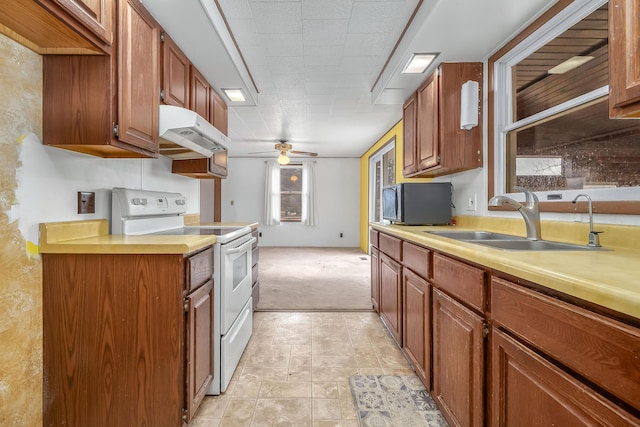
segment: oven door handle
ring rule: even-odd
[[[226,254],[233,254],[241,252],[243,252],[247,246],[250,246],[257,241],[257,238],[253,237],[252,238],[243,244],[235,248],[228,249],[226,250]]]

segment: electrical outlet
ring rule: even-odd
[[[78,192],[77,203],[77,214],[91,214],[95,213],[95,192],[85,192],[82,191]]]
[[[467,211],[476,211],[477,209],[477,194],[473,194],[468,197],[467,206]]]
[[[340,233],[340,238],[343,238],[343,233]]]

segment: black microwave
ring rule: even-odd
[[[452,215],[452,183],[403,183],[383,187],[383,218],[392,222],[408,225],[447,225],[451,223]]]

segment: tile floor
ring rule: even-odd
[[[358,423],[348,382],[351,375],[413,374],[412,369],[384,327],[378,315],[372,312],[255,312],[254,317],[254,333],[226,392],[219,396],[206,396],[189,427],[241,426],[342,427],[357,427]]]

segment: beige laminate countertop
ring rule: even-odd
[[[49,223],[40,224],[40,240],[39,253],[106,254],[184,254],[193,252],[216,243],[218,239],[213,235],[202,236],[196,235],[113,235],[109,234],[108,220],[89,220],[87,221],[76,221]],[[255,230],[258,223],[214,223],[188,224],[191,226],[195,225],[210,226],[216,225],[233,226],[248,226]]]
[[[374,223],[370,225],[375,229],[434,249],[547,287],[640,319],[640,250],[619,248],[609,251],[582,251],[578,252],[566,251],[507,251],[433,235],[424,231],[452,230],[452,227],[416,226],[384,225]],[[456,231],[462,231],[466,228],[455,227]]]

